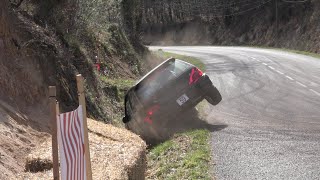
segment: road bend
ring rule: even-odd
[[[227,125],[223,130],[213,132],[212,141],[213,157],[215,165],[213,170],[217,180],[246,179],[298,179],[320,179],[320,59],[277,50],[237,47],[221,47],[199,46],[193,47],[184,46],[180,47],[149,47],[153,50],[160,49],[165,51],[197,57],[206,64],[206,72],[222,95],[223,100],[218,106],[211,106],[205,120],[212,124]]]

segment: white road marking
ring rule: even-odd
[[[257,59],[258,62],[262,62],[261,61]]]
[[[320,93],[312,89],[308,89],[313,92],[317,95],[320,96]]]
[[[297,81],[296,83],[300,85],[301,86],[306,88],[307,86]]]
[[[278,74],[284,75],[284,73],[278,70],[276,72],[280,73]]]
[[[291,80],[294,80],[292,77],[288,76],[285,77],[289,79]]]
[[[267,66],[269,64],[263,63],[262,64]]]
[[[271,66],[268,66],[270,69],[275,70],[275,68]]]

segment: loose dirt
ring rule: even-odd
[[[42,116],[37,112],[38,115],[37,122],[30,119],[21,113],[16,109],[0,100],[0,172],[0,179],[52,179],[53,177],[51,166],[52,165],[51,150],[51,136],[44,122],[48,122],[47,116]],[[114,127],[104,123],[89,119],[88,123],[93,179],[143,179],[146,167],[146,144],[140,137],[124,129]],[[44,169],[42,172],[26,172],[26,170],[32,171]],[[38,124],[38,127],[32,124]]]
[[[13,108],[4,102],[0,101],[0,171],[3,173],[0,173],[0,179],[11,179],[15,177],[18,172],[24,172],[25,158],[30,151],[38,146],[44,139],[49,137],[49,133],[37,131],[25,122],[29,121],[29,120]]]

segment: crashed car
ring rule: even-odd
[[[184,61],[174,58],[170,58],[159,65],[139,80],[136,85],[129,89],[125,97],[124,106],[125,104],[125,116],[123,117],[123,121],[128,129],[132,130],[138,134],[140,134],[146,129],[142,129],[147,125],[152,126],[160,126],[165,124],[168,119],[170,119],[178,114],[196,106],[200,102],[205,98],[211,105],[217,105],[222,99],[220,93],[212,83],[208,76],[199,69],[193,65]]]

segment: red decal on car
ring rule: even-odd
[[[147,117],[143,120],[146,122],[150,124],[152,124],[152,119],[151,121],[150,117]]]
[[[159,110],[160,106],[159,105],[156,105],[152,106],[152,107],[148,109],[146,117],[144,120],[146,122],[150,124],[152,124],[152,119],[151,118],[154,113]]]
[[[189,81],[189,85],[190,85],[198,81],[203,74],[203,72],[197,68],[192,68],[192,70],[190,74]]]

